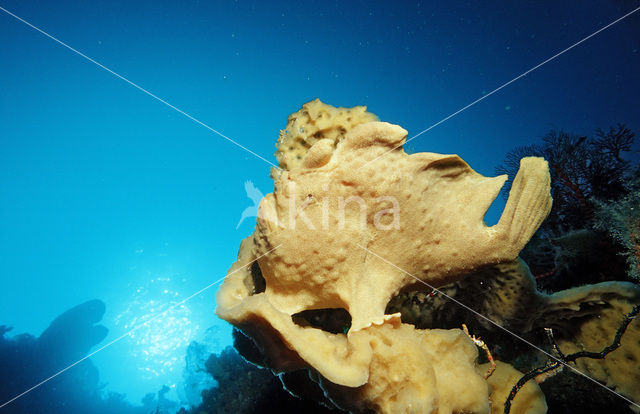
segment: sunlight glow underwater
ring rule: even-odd
[[[216,326],[203,328],[197,321],[199,312],[194,311],[194,304],[187,302],[174,306],[185,297],[182,291],[188,279],[179,275],[159,275],[149,272],[147,282],[139,284],[124,306],[113,318],[114,331],[129,331],[136,328],[126,340],[125,355],[118,356],[118,363],[128,374],[128,380],[136,384],[135,388],[120,389],[123,384],[108,381],[109,390],[126,393],[131,403],[138,404],[145,394],[158,392],[164,385],[170,389],[165,397],[183,404],[194,403],[193,398],[199,398],[200,389],[194,390],[194,386],[202,387],[211,386],[211,381],[201,377],[202,384],[191,384],[194,372],[203,367],[186,366],[185,358],[188,354],[188,347],[193,341],[197,341],[200,351],[206,355],[221,351],[221,339],[226,338],[224,330]],[[103,363],[98,365],[101,372],[110,367],[102,367]],[[123,376],[119,374],[112,379],[118,380]],[[205,361],[198,361],[202,366]]]
[[[184,353],[189,343],[194,337],[199,328],[197,324],[193,325],[191,319],[191,310],[186,303],[176,307],[162,317],[157,318],[142,326],[130,334],[135,346],[131,347],[130,354],[138,363],[137,368],[142,374],[142,378],[147,380],[155,377],[168,375],[179,370],[180,366],[184,364]],[[158,314],[164,312],[182,297],[173,285],[171,277],[163,277],[159,276],[151,280],[144,285],[137,288],[134,295],[125,310],[118,314],[115,319],[115,326],[120,326],[125,330],[129,330],[139,325]],[[176,383],[167,385],[175,387]]]

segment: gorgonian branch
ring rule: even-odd
[[[625,317],[618,329],[612,343],[599,352],[583,351],[564,356],[556,342],[550,329],[546,329],[547,334],[552,345],[552,348],[557,355],[555,360],[542,367],[536,368],[528,372],[515,384],[506,400],[504,407],[504,413],[509,414],[512,402],[520,390],[529,380],[534,379],[539,383],[558,372],[568,363],[580,358],[604,359],[608,354],[620,347],[620,342],[623,335],[631,321],[637,316],[640,311],[640,305],[636,305]]]

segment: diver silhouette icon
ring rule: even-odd
[[[254,185],[252,181],[248,180],[249,181],[245,181],[245,190],[247,197],[253,201],[254,205],[248,207],[242,212],[241,217],[236,227],[237,230],[241,224],[246,218],[257,217],[258,213],[258,207],[261,200],[264,196],[260,190]]]

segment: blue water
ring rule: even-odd
[[[59,313],[95,297],[107,305],[102,322],[110,332],[98,347],[124,334],[130,328],[223,277],[236,256],[240,240],[252,233],[254,220],[246,220],[236,229],[241,212],[252,203],[245,195],[244,182],[250,179],[264,194],[272,190],[269,164],[0,10],[0,324],[12,325],[14,333],[40,334]],[[1,6],[273,163],[277,132],[286,125],[287,115],[317,96],[330,105],[349,106],[364,104],[383,120],[402,125],[413,136],[549,58],[640,5],[637,1],[525,2],[372,2],[304,1],[300,2],[198,1],[65,1],[47,2],[0,0]],[[640,132],[640,11],[563,54],[418,137],[407,146],[409,150],[460,154],[476,171],[489,176],[512,147],[534,142],[554,127],[585,135],[620,122]],[[214,316],[215,285],[164,316],[91,357],[107,389],[125,394],[135,404],[147,393],[169,386],[167,397],[179,401],[186,346],[193,340],[207,341],[214,352],[230,343],[230,328]],[[487,219],[493,222],[500,212],[500,200]]]

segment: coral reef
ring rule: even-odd
[[[201,394],[204,389],[212,388],[215,384],[214,380],[204,369],[205,363],[211,354],[205,345],[194,341],[189,344],[185,360],[186,364],[183,373],[183,399],[191,406],[196,406],[202,404]]]
[[[62,369],[86,356],[89,350],[105,338],[107,331],[104,326],[98,325],[105,311],[105,304],[98,300],[92,300],[71,308],[56,318],[42,334],[37,338],[29,334],[22,334],[12,337],[5,336],[11,329],[5,326],[0,326],[0,406]],[[148,414],[159,411],[155,398],[151,398],[150,405],[143,407],[135,407],[126,402],[123,395],[115,393],[103,394],[98,371],[88,358],[59,375],[5,406],[1,409],[2,413],[36,413],[69,414],[82,413],[109,414],[113,413],[132,414]]]
[[[516,332],[541,347],[548,345],[538,339],[546,337],[543,333],[545,328],[552,328],[560,348],[566,354],[582,351],[599,351],[611,343],[622,320],[634,305],[640,304],[640,286],[627,282],[606,282],[574,288],[550,294],[545,294],[537,291],[534,277],[522,259],[512,262],[484,268],[464,279],[441,288],[432,295],[417,291],[403,292],[390,302],[387,312],[401,312],[403,321],[423,329],[458,326],[462,323],[467,323],[489,343],[502,345],[495,352],[498,358],[510,362],[524,370],[529,370],[542,362],[532,354],[532,349],[528,346],[523,347],[509,335],[504,335],[503,328]],[[640,324],[633,320],[622,337],[620,348],[601,360],[577,359],[574,366],[581,372],[605,384],[619,393],[634,401],[640,401],[640,393],[636,385],[640,382]],[[471,309],[463,309],[449,298],[466,304]]]
[[[606,131],[597,130],[594,137],[578,136],[562,131],[552,131],[543,138],[542,144],[515,148],[507,154],[504,164],[496,169],[497,173],[513,174],[517,169],[520,158],[524,156],[542,156],[549,162],[552,180],[551,191],[554,198],[554,204],[549,216],[521,254],[538,278],[538,284],[542,289],[554,291],[588,283],[595,283],[610,280],[633,280],[638,278],[638,213],[633,207],[640,203],[637,196],[640,192],[640,167],[637,160],[629,156],[636,135],[622,124]],[[509,180],[503,191],[508,191],[510,184]]]
[[[626,153],[630,152],[636,135],[622,124],[607,131],[598,130],[595,137],[578,136],[562,131],[553,130],[543,137],[543,144],[515,148],[507,154],[504,165],[497,168],[496,173],[512,175],[516,170],[520,159],[527,156],[537,156],[545,158],[549,163],[552,181],[551,193],[554,199],[554,206],[544,226],[549,228],[576,229],[582,228],[585,221],[592,218],[594,209],[593,200],[615,200],[628,193],[629,189],[627,185],[631,161],[625,158]],[[507,182],[504,192],[510,188],[510,182]]]
[[[638,285],[614,281],[618,280],[639,281],[640,236],[640,166],[637,159],[629,156],[636,135],[622,124],[607,131],[598,130],[595,137],[577,137],[564,132],[553,131],[544,138],[544,144],[517,148],[509,153],[504,167],[498,168],[499,172],[513,171],[517,157],[535,155],[544,156],[551,166],[554,206],[549,217],[522,252],[522,256],[530,263],[537,279],[534,283],[528,275],[528,286],[537,286],[549,291],[567,290],[546,296],[543,306],[555,301],[557,306],[551,308],[539,307],[537,322],[533,324],[530,339],[534,341],[542,336],[539,331],[543,326],[553,328],[563,352],[597,351],[610,343],[616,328],[625,315],[640,302]],[[640,380],[636,374],[640,369],[640,334],[637,322],[632,322],[622,338],[620,348],[603,359],[577,359],[575,367],[635,402],[640,402],[637,384]],[[585,390],[578,399],[590,398],[590,409],[624,405],[626,401],[602,394],[602,389],[574,374],[570,373],[550,381],[557,386],[543,385],[544,390],[556,407],[566,407],[566,394],[581,389]],[[518,358],[528,370],[536,364],[522,355],[532,354],[525,350]],[[531,302],[530,292],[517,296],[528,308]],[[464,291],[459,287],[451,287],[456,292]],[[414,309],[406,316],[420,312]],[[397,298],[407,304],[407,298]],[[570,386],[580,382],[580,387]],[[492,298],[493,291],[486,294]]]
[[[620,254],[625,257],[628,264],[628,274],[630,278],[640,281],[640,179],[636,178],[633,182],[636,189],[623,198],[616,201],[607,203],[601,202],[596,202],[594,228],[602,232],[606,232],[621,246],[621,250]],[[636,173],[640,172],[639,167]]]
[[[428,153],[408,155],[401,149],[407,134],[401,127],[381,122],[366,122],[345,130],[342,139],[320,138],[302,155],[299,164],[274,173],[275,190],[261,201],[255,234],[242,242],[237,263],[232,266],[217,296],[217,314],[251,336],[263,355],[262,363],[278,374],[307,370],[309,379],[321,389],[324,401],[354,412],[486,412],[504,402],[490,400],[490,385],[476,369],[478,352],[472,340],[459,329],[417,329],[400,321],[400,315],[385,313],[389,300],[401,290],[417,285],[435,287],[458,281],[474,270],[514,260],[549,212],[551,204],[547,163],[538,157],[522,159],[501,219],[495,226],[487,227],[482,219],[507,177],[490,178],[479,175],[457,156]],[[334,312],[337,308],[347,312],[351,319],[326,332],[323,318],[309,318],[305,311]],[[281,137],[279,149],[288,144]]]
[[[54,319],[48,327],[37,339],[37,346],[40,352],[47,355],[54,365],[50,369],[59,369],[85,356],[90,349],[102,341],[108,334],[107,328],[97,324],[103,317],[105,310],[105,304],[99,300],[90,300],[66,311]],[[66,337],[74,338],[72,340],[60,341]]]
[[[632,321],[620,339],[619,347],[602,359],[595,359],[583,358],[575,360],[575,366],[579,371],[596,380],[600,381],[620,394],[637,403],[640,402],[640,390],[638,386],[640,382],[640,324],[636,321]],[[640,287],[634,286],[635,298],[632,302],[616,298],[608,299],[608,307],[602,309],[596,317],[584,318],[571,329],[567,328],[562,332],[563,337],[558,339],[558,344],[563,353],[568,354],[586,351],[597,352],[611,344],[612,338],[616,328],[620,325],[621,316],[630,312],[632,308],[632,303],[637,307],[640,302]]]
[[[282,414],[303,412],[313,414],[325,414],[338,413],[338,411],[327,409],[312,401],[306,401],[293,396],[284,390],[280,381],[270,371],[256,366],[247,362],[232,348],[228,347],[219,354],[211,354],[207,361],[204,370],[217,382],[216,386],[203,392],[202,399],[202,404],[189,410],[181,409],[179,414],[209,414],[222,413],[248,414],[258,412],[266,413],[275,412]]]
[[[621,341],[630,324],[640,312],[640,305],[635,305],[630,312],[625,315],[617,330],[611,343],[603,347],[601,351],[582,350],[566,355],[556,340],[553,333],[553,329],[545,328],[552,350],[555,355],[548,355],[552,357],[545,365],[534,368],[522,376],[513,387],[504,406],[504,414],[510,414],[512,408],[514,408],[513,402],[514,398],[518,396],[531,381],[542,382],[562,371],[565,367],[569,368],[595,383],[597,383],[594,379],[577,370],[569,365],[579,360],[588,359],[603,360],[621,346]],[[618,384],[632,384],[632,388],[627,386],[625,391],[633,393],[633,389],[637,382],[637,377],[632,377],[630,381],[628,377],[622,381],[617,381]],[[640,406],[634,403],[620,394],[615,393],[621,399],[632,403],[630,408],[637,410]],[[627,364],[621,368],[627,368],[631,364]],[[607,373],[608,378],[614,376],[611,374]],[[633,342],[631,347],[636,346]],[[607,383],[612,386],[610,382]]]

